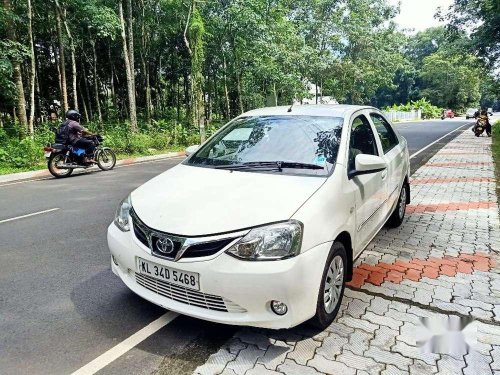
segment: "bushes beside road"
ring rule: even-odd
[[[411,101],[405,104],[395,105],[385,108],[386,111],[392,111],[390,110],[396,111],[407,112],[420,109],[422,113],[422,119],[429,119],[438,118],[442,116],[443,109],[438,107],[431,104],[427,99],[423,98],[415,101]]]

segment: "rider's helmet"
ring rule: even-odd
[[[68,110],[66,113],[65,117],[70,120],[77,121],[78,121],[81,119],[81,115],[78,111],[74,110]]]

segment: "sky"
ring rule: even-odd
[[[430,27],[439,26],[441,23],[433,17],[434,16],[439,6],[446,10],[453,2],[453,0],[388,0],[389,4],[396,5],[401,1],[401,13],[396,17],[396,21],[400,26],[401,28],[410,29],[415,29],[415,32],[421,31]]]

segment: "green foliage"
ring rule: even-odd
[[[438,118],[441,116],[443,109],[433,105],[425,98],[423,98],[418,100],[409,102],[405,104],[395,105],[385,108],[386,111],[401,111],[405,112],[413,110],[418,110],[419,108],[422,112],[422,119],[429,119]]]
[[[473,1],[463,0],[455,0],[448,13],[440,17],[449,21],[448,28],[451,32],[450,38],[454,38],[456,33],[461,32],[468,32],[471,36],[469,46],[473,49],[488,62],[490,66],[494,66],[500,62],[500,1],[496,0],[477,0]]]
[[[481,71],[478,67],[477,61],[475,57],[471,55],[461,56],[455,56],[442,52],[438,52],[424,58],[420,76],[425,85],[425,89],[421,90],[421,95],[432,98],[434,104],[443,107],[447,107],[456,110],[463,110],[471,106],[478,105],[480,98],[480,85]]]

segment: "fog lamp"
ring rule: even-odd
[[[286,304],[282,302],[273,300],[272,302],[271,300],[271,308],[274,313],[281,316],[286,314],[288,310],[288,308]]]

